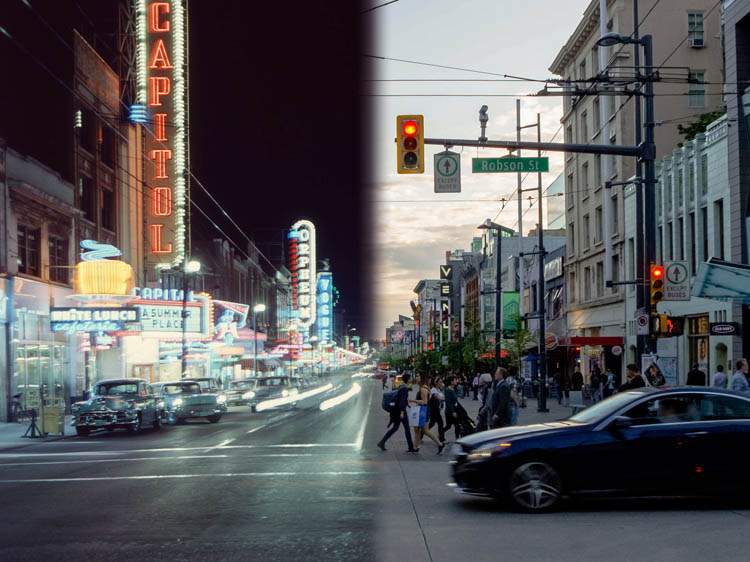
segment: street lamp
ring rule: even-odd
[[[183,285],[182,306],[181,316],[182,320],[182,347],[181,370],[181,376],[184,377],[187,375],[187,356],[188,352],[187,345],[187,320],[188,316],[187,309],[188,279],[188,274],[194,274],[199,272],[201,268],[200,262],[192,260],[183,263],[182,276]]]
[[[254,346],[254,355],[253,370],[254,376],[257,376],[257,332],[256,313],[264,312],[266,309],[266,304],[258,304],[253,307],[253,324]]]

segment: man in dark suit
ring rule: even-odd
[[[692,367],[688,374],[686,383],[687,385],[706,386],[706,373],[699,369],[699,366],[696,362]]]
[[[491,412],[491,424],[492,428],[504,427],[510,425],[510,387],[507,381],[509,373],[506,369],[499,366],[495,374],[494,390],[492,395]]]

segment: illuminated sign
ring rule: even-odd
[[[176,289],[146,288],[134,287],[130,292],[131,296],[146,300],[180,301],[183,301],[183,291]],[[192,290],[188,290],[186,302],[196,302],[196,297]]]
[[[331,338],[333,318],[333,293],[332,274],[329,272],[320,272],[317,277],[317,323],[318,341],[322,343],[331,342]]]
[[[182,337],[183,323],[182,315],[183,305],[186,313],[185,336],[192,338],[208,339],[211,335],[213,306],[212,301],[207,294],[188,291],[183,304],[183,291],[175,289],[147,288],[134,287],[130,293],[134,298],[129,304],[139,310],[140,315],[141,335],[145,337],[178,338]]]
[[[52,332],[63,332],[69,334],[92,332],[102,332],[123,330],[126,323],[134,323],[139,321],[139,310],[132,307],[104,307],[94,308],[72,307],[51,307],[50,312],[50,328]]]
[[[314,224],[307,220],[300,220],[294,224],[289,234],[290,244],[290,270],[292,274],[293,304],[293,315],[296,319],[298,326],[307,329],[315,322],[316,316],[315,289],[316,279],[316,237]]]
[[[135,0],[137,19],[136,35],[137,39],[138,93],[136,106],[145,106],[147,118],[146,153],[149,163],[145,175],[148,202],[147,223],[147,262],[154,265],[175,266],[184,260],[187,180],[187,120],[186,93],[187,80],[186,51],[186,16],[182,0],[157,1]],[[134,115],[139,120],[143,120],[143,113],[137,110]]]
[[[76,294],[81,295],[111,295],[126,296],[134,285],[134,272],[130,265],[120,260],[106,258],[118,258],[123,254],[119,249],[109,244],[102,244],[92,240],[81,240],[80,245],[83,250],[80,263],[76,264],[73,283]]]
[[[122,256],[122,252],[113,245],[100,243],[94,240],[82,240],[80,243],[80,247],[87,251],[81,252],[81,260],[86,261],[99,261],[108,258],[116,258]]]

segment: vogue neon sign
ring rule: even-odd
[[[146,136],[146,153],[151,166],[146,169],[146,179],[149,185],[148,248],[147,261],[151,264],[177,265],[183,261],[185,244],[185,214],[187,157],[186,142],[187,113],[185,104],[186,94],[186,33],[184,8],[180,0],[156,1],[136,0],[138,23],[137,35],[139,44],[138,53],[139,81],[138,102],[146,107],[148,116],[147,127],[151,127]]]

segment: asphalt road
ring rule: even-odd
[[[94,433],[90,436],[0,450],[0,491],[4,508],[0,517],[0,560],[46,560],[373,560],[371,545],[373,514],[373,466],[359,454],[374,385],[364,384],[362,391],[345,402],[321,412],[321,401],[344,394],[356,382],[348,379],[330,393],[310,398],[295,409],[281,409],[258,413],[244,411],[228,413],[217,425],[200,421],[143,432],[135,437],[124,431]]]
[[[375,445],[385,431],[387,416],[380,408],[381,384],[367,379],[343,380],[337,389],[295,409],[253,413],[236,409],[217,424],[196,422],[132,436],[123,431],[97,433],[87,437],[0,449],[0,561],[174,560],[349,561],[407,562],[428,561],[601,562],[688,561],[719,562],[745,559],[750,510],[747,500],[652,499],[591,501],[565,505],[560,512],[538,515],[518,514],[496,501],[459,495],[450,485],[449,456],[437,456],[435,444],[425,441],[419,454],[407,454],[403,432],[396,433],[383,453]],[[362,389],[357,395],[327,410],[320,410],[321,401],[346,393],[356,381]],[[518,420],[521,424],[541,421],[532,400]],[[548,419],[558,419],[566,413],[554,405]],[[477,403],[465,400],[468,411]]]

